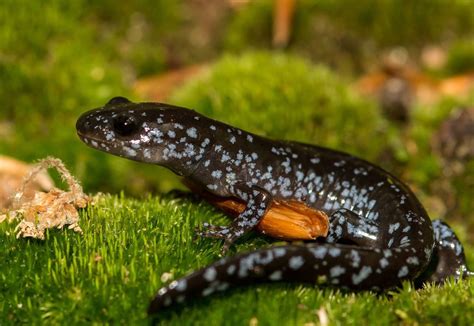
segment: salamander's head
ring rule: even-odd
[[[134,103],[123,97],[114,97],[105,106],[85,113],[79,118],[76,124],[77,133],[82,141],[94,148],[112,154],[133,160],[166,166],[178,174],[187,176],[195,170],[199,162],[210,148],[213,139],[207,128],[205,133],[200,126],[209,119],[191,110],[160,103]]]

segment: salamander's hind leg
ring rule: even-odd
[[[352,211],[347,209],[339,209],[331,214],[329,218],[330,222],[330,228],[326,241],[331,243],[340,242],[350,242],[363,247],[373,247],[371,248],[379,247],[380,241],[378,234],[379,234],[379,227],[374,223],[365,219]]]
[[[434,220],[432,223],[434,232],[435,244],[431,260],[426,270],[416,279],[415,283],[419,287],[428,282],[433,282],[438,284],[442,284],[450,277],[457,279],[461,278],[474,277],[474,272],[468,270],[463,247],[453,230],[445,223],[440,220]]]
[[[224,244],[222,250],[223,254],[227,251],[234,241],[255,227],[260,221],[269,207],[271,202],[271,195],[266,191],[257,187],[244,187],[237,187],[236,195],[247,203],[244,210],[238,217],[234,219],[230,226],[216,226],[204,223],[202,229],[196,232],[198,236],[224,239]]]

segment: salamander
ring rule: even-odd
[[[346,289],[380,291],[398,286],[406,279],[419,284],[430,282],[442,283],[449,277],[462,278],[474,275],[467,267],[463,247],[455,234],[447,224],[439,220],[431,221],[426,211],[410,189],[393,175],[377,166],[364,160],[342,152],[302,143],[268,139],[206,117],[192,110],[161,103],[134,103],[123,97],[115,97],[100,108],[84,113],[78,120],[76,126],[78,135],[83,142],[96,149],[132,160],[164,166],[215,196],[237,198],[245,203],[245,209],[227,226],[204,224],[198,232],[200,236],[222,239],[226,250],[237,239],[255,228],[267,211],[272,200],[295,200],[327,213],[330,225],[327,237],[301,245],[290,244],[265,248],[231,257],[225,257],[210,265],[172,282],[159,290],[149,306],[149,313],[154,313],[175,303],[225,290],[233,286],[273,281],[306,282],[331,285]]]

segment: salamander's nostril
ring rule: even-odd
[[[113,128],[116,133],[121,136],[129,136],[133,134],[137,131],[138,127],[138,125],[133,117],[129,116],[119,116],[114,119],[113,124]]]

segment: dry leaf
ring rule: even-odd
[[[134,91],[142,97],[154,102],[158,102],[166,100],[174,90],[183,84],[189,79],[202,72],[207,66],[203,64],[201,65],[192,65],[167,72],[162,74],[141,79],[136,82],[134,86]]]
[[[9,209],[12,204],[13,195],[14,195],[17,189],[19,189],[24,179],[28,174],[32,170],[33,166],[10,157],[0,155],[0,212],[5,209]],[[36,190],[41,190],[48,191],[54,187],[54,183],[47,173],[43,171],[37,175],[35,179],[33,180],[25,187],[24,192],[23,199],[32,199]]]
[[[73,229],[76,232],[83,233],[78,223],[79,219],[78,208],[85,208],[91,199],[83,193],[82,188],[79,184],[66,168],[60,159],[52,158],[47,158],[40,161],[30,172],[23,182],[19,191],[15,196],[13,204],[14,209],[6,214],[0,216],[0,222],[8,219],[10,221],[21,220],[15,230],[18,231],[17,237],[31,237],[40,239],[44,239],[45,230],[52,228],[62,228],[67,225],[69,229]],[[29,200],[23,200],[26,188],[38,174],[43,173],[46,169],[52,167],[57,169],[63,180],[69,185],[69,191],[65,191],[55,188],[46,193],[40,191],[36,191],[33,198]]]

